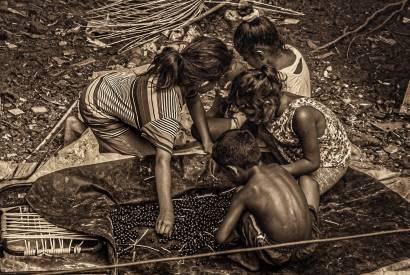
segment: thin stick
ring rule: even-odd
[[[188,21],[182,25],[183,27],[188,26],[201,20],[211,14],[217,11],[222,8],[227,4],[225,3],[221,3],[219,4],[205,12],[199,16],[195,18]]]
[[[401,1],[389,4],[378,10],[368,17],[364,23],[355,29],[351,31],[346,32],[340,36],[333,40],[323,45],[312,51],[312,52],[316,52],[329,47],[335,44],[344,38],[350,35],[358,32],[367,26],[372,19],[373,19],[379,14],[383,12],[389,8],[394,6],[406,4],[408,0],[404,0],[402,1]]]
[[[341,237],[336,237],[324,239],[309,240],[296,242],[292,242],[272,245],[257,247],[234,249],[230,250],[205,253],[188,256],[174,257],[153,259],[136,262],[102,266],[98,267],[75,269],[63,271],[54,271],[42,273],[42,274],[51,275],[77,273],[93,271],[113,269],[114,268],[131,267],[139,265],[163,262],[167,262],[176,261],[209,257],[227,255],[236,253],[240,253],[251,252],[269,249],[293,246],[300,245],[304,245],[318,243],[324,243],[357,239],[363,238],[380,236],[392,234],[408,233],[410,232],[410,228],[404,228],[406,229],[401,229],[368,233]]]
[[[69,115],[78,103],[78,98],[70,107],[63,116],[54,127],[50,132],[38,146],[34,149],[32,153],[23,160],[23,164],[24,163],[29,159],[46,144],[59,129],[61,126],[65,121]]]

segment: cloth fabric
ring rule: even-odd
[[[320,192],[321,195],[325,193],[333,187],[344,176],[348,168],[348,164],[343,166],[335,167],[328,168],[322,167],[316,170],[312,173],[311,172],[311,177],[318,183]]]
[[[287,262],[304,260],[313,254],[318,244],[309,244],[307,245],[268,249],[251,252],[236,254],[231,259],[239,263],[254,272],[260,268],[261,262],[269,265],[278,266]],[[239,228],[239,233],[246,247],[260,247],[270,245],[279,244],[271,240],[266,235],[260,228],[253,215],[247,212],[242,216]],[[310,209],[310,213],[312,221],[312,239],[316,239],[319,238],[318,220],[316,214],[313,209]]]
[[[145,138],[156,147],[158,147],[172,153],[174,141],[180,128],[181,112],[183,104],[183,100],[180,89],[177,87],[160,91],[156,89],[156,78],[145,74],[140,75],[130,72],[115,72],[101,76],[94,80],[80,96],[79,109],[80,119],[84,121],[91,129],[99,140],[107,144],[121,144],[121,140],[128,140],[129,133],[133,131]],[[123,154],[123,151],[131,152],[136,149],[131,147],[131,150],[116,150]],[[112,141],[118,138],[118,142]],[[119,137],[125,134],[125,137]]]
[[[285,45],[285,48],[289,49],[295,54],[296,58],[293,64],[285,68],[279,70],[277,71],[284,75],[285,81],[283,84],[285,91],[301,96],[307,97],[311,97],[311,89],[310,76],[309,69],[306,62],[300,52],[294,47],[290,45]],[[300,66],[300,62],[302,67],[301,71],[299,73],[298,67]]]
[[[319,102],[310,98],[299,98],[292,101],[280,117],[270,122],[265,125],[266,130],[270,133],[275,143],[280,154],[287,162],[291,163],[303,158],[303,153],[300,141],[293,129],[293,117],[295,112],[299,107],[308,106],[314,108],[322,113],[326,121],[326,128],[323,135],[318,138],[320,151],[320,167],[330,168],[331,167],[345,167],[348,163],[351,153],[351,145],[346,132],[342,124],[335,114],[327,107]]]

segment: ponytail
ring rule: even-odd
[[[206,81],[215,81],[222,77],[229,68],[232,60],[232,55],[224,43],[220,40],[216,38],[206,37],[203,36],[195,39],[183,49],[181,53],[171,47],[167,47],[155,56],[147,72],[150,75],[155,75],[158,77],[157,86],[160,89],[165,89],[177,86],[183,86],[187,88],[195,88]]]
[[[264,104],[268,101],[272,101],[277,111],[278,107],[279,107],[282,87],[282,82],[277,71],[273,67],[263,66],[258,70],[254,69],[247,72],[243,72],[236,76],[232,83],[231,90],[227,101],[240,109],[244,107],[254,109],[256,121],[262,121],[265,119],[264,115]]]
[[[178,85],[181,77],[181,73],[183,65],[183,59],[181,55],[178,51],[171,47],[165,47],[162,51],[155,56],[146,74],[153,75],[158,75],[157,87],[160,89],[167,89],[174,86]]]

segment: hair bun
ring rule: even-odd
[[[253,7],[252,3],[246,0],[240,0],[238,6],[237,10],[238,14],[242,17],[242,20],[246,22],[250,22],[259,17],[259,11],[253,8]]]

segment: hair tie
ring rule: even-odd
[[[249,23],[249,22],[253,22],[252,21],[260,16],[259,11],[255,9],[254,8],[251,14],[250,12],[250,14],[243,17],[242,16],[242,20]]]

